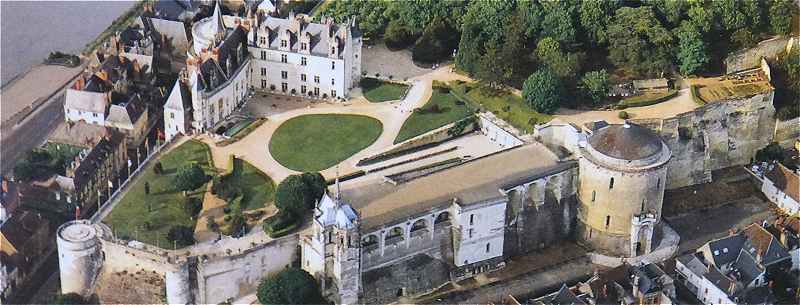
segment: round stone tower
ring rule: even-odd
[[[91,292],[99,269],[102,265],[103,260],[101,248],[100,236],[104,233],[101,227],[93,224],[87,220],[77,220],[68,222],[60,226],[57,231],[57,243],[59,258],[59,264],[61,284],[61,291],[63,294],[72,293],[76,293],[87,297]]]
[[[578,196],[580,204],[578,215],[578,238],[588,243],[601,253],[615,256],[632,257],[649,253],[655,245],[654,234],[656,226],[660,220],[667,169],[667,164],[671,156],[670,150],[657,134],[643,127],[629,123],[606,126],[595,131],[588,139],[588,143],[584,142],[579,143],[581,155],[579,162],[579,179]]]

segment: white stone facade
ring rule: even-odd
[[[507,199],[499,200],[462,207],[458,206],[456,210],[454,226],[458,233],[456,238],[457,242],[454,251],[454,262],[456,266],[460,267],[502,256],[503,254],[505,219]]]

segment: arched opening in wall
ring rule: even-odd
[[[378,247],[378,240],[377,236],[371,234],[366,236],[362,239],[362,247],[363,247],[368,251],[374,249]]]
[[[450,213],[445,211],[437,215],[437,216],[434,222],[434,229],[444,226],[450,225]]]
[[[403,229],[400,227],[393,227],[386,236],[385,239],[385,244],[389,245],[394,244],[401,242],[405,239]]]
[[[639,256],[643,254],[641,242],[636,242],[635,247],[635,256]]]
[[[560,198],[560,186],[561,180],[559,176],[554,176],[549,179],[545,185],[544,202],[547,204],[558,203]]]
[[[411,231],[411,236],[414,237],[424,234],[428,233],[428,225],[426,220],[424,219],[419,219],[412,224]]]

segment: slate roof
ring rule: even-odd
[[[710,253],[706,254],[711,256],[705,259],[712,262],[715,266],[721,266],[730,263],[736,259],[740,250],[744,244],[745,236],[738,234],[733,235],[713,240],[707,243]]]
[[[290,40],[289,44],[291,52],[298,52],[300,47],[298,42],[301,35],[311,35],[309,48],[312,55],[323,56],[328,56],[331,47],[329,35],[337,35],[340,29],[340,25],[332,24],[330,33],[327,30],[327,25],[318,23],[301,22],[301,29],[299,32],[291,28],[292,19],[276,18],[267,16],[260,25],[261,29],[265,27],[268,31],[268,48],[273,49],[278,49],[280,45],[279,33],[289,30],[290,34]],[[333,39],[336,43],[339,53],[343,50],[345,41],[340,36],[339,39]],[[302,18],[299,14],[296,18]]]
[[[103,138],[96,144],[85,158],[81,160],[80,164],[76,170],[73,178],[76,188],[81,188],[96,175],[99,167],[104,161],[110,155],[117,149],[122,141],[124,141],[124,136],[115,132],[109,132],[110,136]]]
[[[403,183],[396,185],[389,183],[362,185],[353,185],[343,184],[341,199],[356,209],[361,218],[361,227],[365,230],[373,229],[390,222],[426,212],[434,207],[448,205],[455,199],[462,205],[467,205],[502,198],[501,189],[516,181],[523,181],[555,172],[562,171],[575,166],[574,162],[559,163],[555,155],[541,144],[531,144],[510,149],[480,158]]]
[[[582,300],[570,289],[565,285],[567,284],[562,284],[562,286],[556,294],[549,298],[540,299],[541,302],[546,305],[586,305],[587,303]]]
[[[105,93],[101,93],[89,91],[84,91],[72,89],[66,89],[65,107],[68,109],[72,109],[96,113],[105,113],[108,105],[107,97]]]
[[[751,255],[755,256],[759,253],[761,253],[761,259],[760,263],[765,266],[769,266],[775,263],[784,260],[790,256],[786,250],[774,236],[760,225],[756,224],[752,224],[742,231],[742,232],[747,238],[743,246],[744,250],[748,251]]]
[[[701,253],[699,252],[683,255],[677,258],[678,262],[679,261],[691,271],[695,276],[702,277],[707,270],[707,266]]]
[[[733,266],[737,272],[735,274],[735,278],[740,281],[746,285],[750,284],[752,282],[760,275],[765,271],[764,267],[759,264],[752,255],[750,255],[746,250],[742,249],[739,254],[736,261]]]
[[[797,202],[800,202],[800,178],[798,174],[787,168],[780,163],[777,163],[772,170],[766,173],[765,176],[769,181],[773,183],[775,187],[793,199]]]
[[[609,125],[596,130],[588,140],[589,143],[594,149],[603,154],[614,158],[626,160],[636,160],[648,158],[662,151],[662,140],[656,133],[644,127],[630,123],[620,124]]]
[[[188,111],[192,109],[191,92],[187,85],[179,79],[177,79],[172,89],[165,105],[164,108],[177,110]]]

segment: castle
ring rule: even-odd
[[[341,24],[335,24],[332,18],[324,18],[323,23],[314,23],[309,16],[291,13],[288,19],[274,17],[274,6],[262,5],[249,9],[247,18],[223,15],[217,2],[211,15],[192,24],[192,45],[187,52],[187,68],[182,72],[164,106],[165,133],[168,140],[180,133],[203,132],[210,130],[241,106],[254,90],[265,92],[330,100],[339,100],[348,96],[350,89],[357,85],[361,75],[361,37],[354,20]]]

